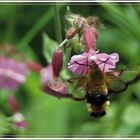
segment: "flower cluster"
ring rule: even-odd
[[[16,61],[10,58],[4,57],[0,57],[0,88],[3,88],[11,90],[16,89],[18,87],[20,87],[18,86],[26,81],[26,77],[28,73],[28,70],[26,64],[21,62],[20,64],[20,62],[16,62]]]
[[[25,83],[27,75],[28,75],[28,68],[26,64],[26,63],[21,60],[20,60],[22,56],[21,54],[16,51],[15,47],[11,46],[13,45],[6,44],[1,46],[1,50],[2,52],[0,58],[0,89],[4,89],[13,90],[18,88],[21,84]]]
[[[55,96],[59,98],[62,97],[73,97],[69,94],[68,89],[68,83],[61,80],[60,77],[60,72],[62,68],[63,62],[63,58],[62,45],[63,45],[70,40],[72,40],[77,34],[79,38],[79,40],[83,44],[84,50],[84,52],[80,54],[72,56],[68,65],[67,69],[71,72],[77,75],[77,74],[80,75],[85,76],[87,75],[91,65],[93,61],[97,64],[100,70],[105,73],[113,70],[116,66],[116,64],[119,60],[119,55],[116,53],[108,54],[104,53],[100,53],[99,50],[96,50],[96,43],[99,36],[98,27],[99,29],[99,20],[98,18],[94,16],[86,18],[82,17],[82,16],[70,13],[71,14],[66,15],[66,20],[69,26],[69,27],[66,34],[66,39],[57,47],[59,48],[55,50],[52,61],[52,64],[49,65],[41,70],[41,74],[43,85],[43,90],[47,93],[53,96]]]

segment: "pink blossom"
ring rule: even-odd
[[[67,95],[68,91],[67,86],[59,77],[54,77],[52,66],[50,63],[47,67],[42,69],[41,72],[41,78],[43,86],[43,91],[46,93],[59,98],[64,97],[69,97],[68,93]]]
[[[14,126],[15,124],[15,127],[22,129],[23,129],[27,128],[28,124],[26,121],[22,121],[20,122],[15,122]]]
[[[53,80],[53,74],[52,65],[50,64],[48,65],[46,65],[48,66],[44,68],[40,71],[41,73],[41,79],[44,84],[48,83],[52,78]]]
[[[112,68],[113,70],[116,66],[116,64],[119,60],[119,56],[118,53],[113,53],[109,55],[105,53],[98,53],[100,54],[96,54],[96,58],[98,59],[95,60],[96,62],[99,66],[101,70],[105,72],[112,71]]]
[[[23,129],[25,129],[28,125],[28,123],[26,122],[24,117],[23,114],[22,114],[19,112],[15,112],[13,116],[13,122],[14,124],[13,125],[18,128]]]
[[[28,70],[25,63],[19,63],[12,59],[4,57],[1,57],[0,60],[0,88],[5,88],[11,90],[17,88],[18,86],[26,81],[26,77],[28,73]]]
[[[88,65],[90,65],[89,60],[90,57],[95,55],[97,53],[95,51],[91,51],[87,53],[85,52],[79,55],[74,55],[71,59],[69,64],[67,65],[69,65],[68,68],[70,71],[76,74],[80,74],[85,75],[87,74],[89,68]],[[88,66],[83,66],[75,63],[77,62],[81,64],[86,65]]]
[[[119,55],[117,53],[113,53],[109,55],[105,53],[98,53],[98,50],[97,52],[93,51],[88,51],[90,52],[85,52],[79,55],[74,55],[71,59],[69,65],[68,63],[68,67],[69,71],[74,72],[72,73],[86,75],[89,69],[90,64],[91,66],[92,61],[96,62],[96,65],[97,63],[99,67],[102,71],[106,72],[110,71],[115,68],[116,64],[119,60]]]

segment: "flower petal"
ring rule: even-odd
[[[113,53],[109,55],[105,53],[98,53],[98,51],[94,52],[96,51],[91,50],[91,51],[79,55],[75,55],[72,57],[68,66],[69,71],[74,72],[72,73],[86,75],[89,69],[89,67],[92,61],[94,61],[99,67],[102,71],[106,72],[110,71],[116,67],[116,64],[119,60],[119,55],[117,53]]]
[[[99,66],[102,71],[106,72],[110,71],[116,67],[116,64],[119,60],[119,55],[116,53],[110,54],[110,55],[103,53],[99,53],[101,54],[96,54],[97,60],[96,62]]]
[[[40,71],[41,75],[41,79],[44,84],[47,83],[49,82],[47,81],[51,81],[49,80],[53,79],[53,74],[52,65],[50,64],[48,65],[46,65],[48,66],[44,68]]]
[[[15,61],[12,59],[4,57],[0,57],[0,88],[5,88],[11,90],[12,90],[18,87],[18,86],[26,81],[26,77],[28,73],[28,71],[27,67],[25,63],[19,63]]]
[[[89,67],[88,65],[92,64],[91,63],[91,61],[89,61],[89,57],[90,57],[96,53],[95,51],[89,51],[91,52],[81,54],[79,55],[75,55],[72,57],[68,66],[68,70],[76,74],[79,74],[86,75],[88,71]]]

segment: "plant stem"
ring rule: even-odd
[[[33,39],[38,32],[45,26],[46,26],[49,21],[50,21],[53,16],[53,8],[50,9],[46,11],[46,12],[38,21],[25,35],[22,40],[18,43],[18,48],[20,48],[20,50],[24,50],[29,44]],[[59,8],[61,8],[65,5],[63,5]]]
[[[66,39],[62,41],[59,45],[60,48],[64,46],[64,43],[65,45],[68,41],[68,39]]]
[[[54,10],[55,24],[55,28],[57,41],[59,44],[62,40],[62,36],[61,27],[61,23],[59,11],[59,6],[56,2],[54,5]]]

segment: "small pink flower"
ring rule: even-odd
[[[26,81],[26,77],[28,73],[28,71],[27,67],[25,63],[19,63],[12,59],[4,57],[1,57],[0,60],[0,88],[5,88],[11,90],[15,89],[16,88],[20,85]]]
[[[15,124],[15,127],[22,129],[23,129],[27,128],[28,124],[26,121],[22,121],[20,122],[15,122],[14,126]]]
[[[28,61],[27,64],[28,68],[33,71],[37,73],[39,73],[42,68],[42,67],[39,63],[32,61]]]
[[[42,69],[41,72],[41,76],[43,87],[43,91],[46,93],[59,98],[64,97],[69,97],[67,86],[59,77],[54,77],[52,66],[50,63],[47,67]]]
[[[41,79],[43,84],[45,84],[49,82],[49,81],[53,79],[53,74],[52,65],[50,64],[48,65],[46,65],[48,66],[44,68],[40,71],[41,75]]]
[[[109,55],[105,53],[98,53],[98,50],[97,52],[93,51],[88,51],[90,52],[85,52],[79,55],[74,55],[71,59],[69,65],[68,63],[68,67],[69,71],[74,72],[72,73],[86,75],[89,69],[90,64],[91,66],[92,61],[96,62],[96,65],[97,63],[99,67],[102,71],[106,72],[110,71],[115,68],[116,64],[119,60],[119,55],[116,53],[111,54]]]
[[[11,96],[13,95],[9,96],[8,97],[8,101],[9,105],[13,112],[15,112],[19,111],[19,104],[16,99],[15,96]]]
[[[14,113],[13,118],[13,122],[14,124],[13,125],[18,128],[23,129],[27,128],[28,124],[25,120],[24,116],[22,116],[24,115],[19,112],[15,112],[17,113]]]

